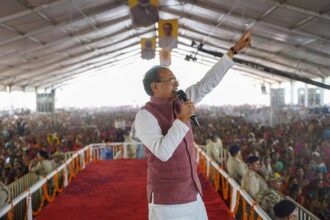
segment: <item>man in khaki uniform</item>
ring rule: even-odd
[[[247,158],[246,162],[248,165],[248,170],[244,175],[241,182],[241,187],[255,200],[257,200],[258,193],[262,193],[269,188],[265,180],[259,175],[257,173],[260,169],[260,161],[259,157],[252,155]]]
[[[247,171],[248,169],[246,165],[242,159],[240,148],[239,146],[235,145],[231,147],[230,146],[229,153],[230,153],[229,156],[227,163],[227,169],[229,176],[233,178],[238,184],[240,183],[242,178]]]
[[[257,197],[257,201],[261,208],[273,219],[275,219],[275,215],[273,209],[275,205],[283,199],[283,197],[279,192],[282,183],[280,178],[273,176],[275,177],[271,177],[268,182],[270,188],[261,193],[259,193]]]

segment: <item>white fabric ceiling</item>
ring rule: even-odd
[[[156,36],[156,26],[151,26],[147,28],[133,28],[126,0],[0,0],[0,90],[5,90],[9,85],[12,90],[34,91],[36,89],[50,89],[56,87],[69,80],[87,73],[92,70],[101,70],[120,63],[123,59],[140,58],[140,38]],[[179,18],[179,47],[173,51],[173,56],[184,59],[185,55],[195,53],[196,49],[191,47],[192,40],[204,43],[204,48],[223,53],[227,51],[245,30],[252,28],[256,29],[253,35],[253,46],[237,56],[238,58],[268,66],[284,72],[293,73],[310,78],[327,78],[330,74],[330,0],[188,0],[182,1],[174,0],[159,0],[160,10],[160,18]],[[245,71],[247,75],[271,83],[287,81],[287,78],[274,75],[242,65],[235,65],[236,70]],[[218,58],[199,52],[196,61],[206,65],[212,65]]]

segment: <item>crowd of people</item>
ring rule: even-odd
[[[206,146],[206,150],[218,164],[226,163],[229,174],[235,173],[234,179],[249,191],[249,185],[253,182],[250,176],[261,179],[260,187],[266,189],[255,192],[255,190],[250,191],[251,196],[261,204],[270,204],[268,195],[272,195],[272,200],[277,199],[272,190],[280,192],[278,200],[284,195],[288,195],[312,212],[324,219],[329,218],[330,190],[329,191],[330,139],[329,133],[330,117],[302,117],[283,111],[281,117],[286,119],[271,126],[247,119],[251,107],[241,107],[230,110],[219,107],[201,107],[197,109],[201,126],[198,128],[194,128],[195,142]],[[127,140],[136,113],[139,109],[126,106],[124,107],[80,110],[58,111],[52,115],[42,115],[28,112],[12,115],[4,115],[0,117],[0,158],[1,184],[2,188],[30,172],[40,175],[45,175],[61,163],[65,152],[78,150],[88,143],[123,141]],[[221,148],[227,149],[230,154],[228,161],[221,161]],[[254,110],[255,114],[263,115],[262,111]],[[271,210],[266,205],[262,208]],[[233,166],[236,171],[232,171]]]
[[[0,172],[1,176],[0,192],[2,196],[0,206],[4,205],[9,198],[7,186],[23,176],[29,172],[42,176],[46,175],[57,167],[61,165],[64,159],[64,153],[66,152],[79,150],[88,143],[94,143],[120,141],[124,141],[125,136],[129,134],[130,128],[136,112],[130,108],[123,107],[121,108],[111,108],[92,110],[93,109],[83,110],[59,111],[52,115],[38,114],[27,111],[11,115],[7,114],[0,115]]]
[[[274,204],[286,195],[292,198],[312,212],[324,219],[329,219],[330,191],[330,174],[328,169],[330,165],[330,139],[329,132],[330,118],[322,115],[313,116],[307,115],[294,114],[283,111],[276,112],[283,120],[271,126],[249,120],[244,116],[252,109],[240,108],[236,108],[232,111],[224,110],[224,108],[211,107],[211,108],[199,110],[202,127],[195,129],[196,139],[198,144],[206,145],[206,150],[213,159],[217,160],[213,153],[208,149],[210,145],[214,147],[222,148],[226,148],[230,154],[228,161],[217,161],[220,163],[227,163],[226,167],[230,175],[260,204],[272,214],[272,208],[269,204]],[[216,146],[213,140],[215,134],[219,136],[220,142]],[[265,114],[260,111],[259,114]]]

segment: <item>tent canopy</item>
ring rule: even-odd
[[[144,28],[136,28],[132,24],[127,0],[0,0],[0,90],[5,90],[9,87],[12,90],[35,91],[37,89],[50,89],[58,87],[67,81],[96,70],[103,70],[119,64],[124,60],[135,59],[140,59],[140,38],[157,36],[157,25]],[[285,72],[297,74],[304,77],[321,80],[330,75],[330,2],[326,0],[216,0],[159,0],[160,19],[178,18],[179,26],[178,48],[174,49],[172,55],[184,59],[187,54],[194,54],[197,49],[191,46],[192,41],[204,44],[204,49],[225,53],[238,39],[243,32],[254,27],[252,47],[243,51],[237,57],[246,61],[256,63]],[[235,65],[235,69],[239,70],[252,77],[272,83],[288,81],[288,78],[267,73],[262,70],[244,65]],[[197,62],[206,65],[211,65],[219,59],[211,55],[200,52],[197,55]]]

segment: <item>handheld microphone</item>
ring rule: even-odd
[[[184,102],[188,101],[187,97],[184,91],[183,90],[179,90],[178,92],[177,90],[177,94],[178,98]],[[197,117],[195,114],[190,117],[190,118],[192,122],[195,126],[199,127],[200,125],[197,119]]]

